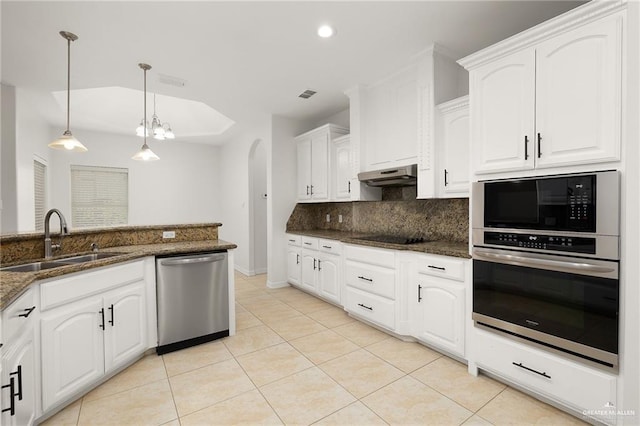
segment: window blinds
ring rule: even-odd
[[[128,169],[103,167],[83,166],[71,165],[71,191],[72,225],[75,228],[99,227],[128,224]]]
[[[34,159],[33,165],[34,175],[34,189],[35,223],[35,231],[44,231],[44,219],[46,212],[46,165]]]

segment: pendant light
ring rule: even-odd
[[[75,34],[65,31],[60,31],[60,35],[67,40],[68,47],[67,64],[67,112],[66,129],[62,136],[49,144],[49,148],[79,152],[85,152],[89,150],[73,136],[70,130],[70,86],[70,48],[71,42],[76,40],[79,38]]]
[[[151,69],[150,65],[143,63],[139,63],[138,66],[143,70],[144,74],[144,113],[142,121],[142,127],[143,125],[142,133],[144,138],[144,142],[139,152],[135,154],[132,158],[133,160],[142,161],[152,161],[159,160],[159,157],[151,150],[147,144],[146,140],[148,132],[147,127],[148,123],[146,119],[146,108],[147,104],[146,97],[146,75],[147,71]]]

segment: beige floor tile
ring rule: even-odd
[[[92,401],[83,401],[80,414],[78,425],[160,425],[177,418],[175,407],[168,381],[165,379],[133,389]]]
[[[387,423],[360,402],[358,401],[330,415],[313,424],[316,425],[329,426],[358,425],[373,425],[387,425]]]
[[[292,293],[283,298],[281,295],[281,299],[285,301],[289,305],[295,306],[299,303],[304,303],[309,302],[318,301],[318,298],[307,293],[301,290],[296,289],[297,291],[296,293]]]
[[[506,385],[491,379],[484,375],[480,375],[476,377],[469,374],[466,365],[444,356],[435,361],[413,372],[412,376],[453,400],[464,407],[474,412],[478,410],[506,388]]]
[[[553,407],[539,401],[512,388],[507,388],[476,413],[480,416],[495,425],[511,425],[516,424],[523,425],[527,424],[548,425],[577,425],[586,424],[577,418],[563,412]]]
[[[389,335],[359,321],[356,321],[351,323],[336,327],[333,330],[360,346],[364,347],[381,341],[389,338]]]
[[[254,310],[252,313],[267,325],[275,324],[281,322],[288,320],[288,319],[302,315],[299,311],[289,307],[284,308],[280,307],[272,310]]]
[[[167,375],[161,357],[155,354],[151,354],[144,357],[131,366],[121,372],[96,388],[84,397],[85,402],[94,400],[125,391],[147,384],[161,380],[166,379]]]
[[[261,386],[314,366],[311,362],[290,345],[286,343],[281,344],[238,357],[237,360],[256,386]]]
[[[275,298],[266,294],[262,294],[264,295],[259,295],[248,298],[235,298],[247,311],[254,313],[258,311],[264,312],[268,312],[272,310],[277,310],[285,307],[288,308],[292,308]]]
[[[276,333],[266,326],[257,326],[250,328],[241,330],[237,330],[237,334],[224,339],[223,342],[234,356],[238,356],[278,344],[283,342],[283,339]]]
[[[463,423],[462,426],[493,426],[493,424],[476,414]]]
[[[314,363],[318,364],[330,360],[359,349],[359,347],[347,339],[330,330],[327,330],[322,332],[296,339],[289,341],[289,343],[301,352]]]
[[[180,421],[177,419],[176,419],[169,422],[163,424],[160,426],[181,426]]]
[[[411,424],[458,425],[462,423],[473,414],[469,411],[410,376],[406,376],[362,399],[363,403],[389,424]]]
[[[319,365],[321,369],[352,394],[358,398],[360,398],[371,393],[396,380],[405,375],[403,372],[363,349],[361,349]]]
[[[207,365],[230,359],[234,356],[228,350],[221,340],[214,341],[173,352],[163,355],[163,359],[168,376],[174,376],[182,373],[200,368]]]
[[[314,367],[264,386],[260,388],[261,392],[285,424],[309,424],[322,418],[354,402],[355,398],[319,369]]]
[[[408,374],[409,373],[443,356],[441,354],[415,342],[406,342],[394,337],[390,337],[377,343],[367,346],[366,349],[381,358]]]
[[[248,299],[254,298],[262,295],[266,293],[265,292],[261,290],[255,288],[251,286],[251,287],[247,288],[243,288],[236,290],[236,300],[241,302],[242,301]]]
[[[319,299],[314,298],[311,300],[305,301],[285,302],[292,306],[297,310],[305,314],[308,314],[317,311],[325,309],[328,307],[332,306],[332,305]]]
[[[255,388],[252,382],[235,360],[227,360],[169,378],[178,413],[181,417],[212,405],[223,400],[239,395]]]
[[[241,330],[261,325],[264,325],[259,319],[249,312],[243,309],[243,311],[236,311],[236,330]]]
[[[44,426],[73,426],[77,425],[79,417],[82,401],[82,397],[80,399],[69,405],[59,412],[39,425]]]
[[[282,423],[273,410],[258,391],[254,390],[240,395],[191,414],[180,418],[181,426],[226,425],[281,425]]]
[[[266,322],[268,325],[285,340],[290,340],[326,330],[326,328],[312,319],[305,316],[297,316],[273,323]]]
[[[308,313],[307,315],[311,318],[328,328],[333,328],[356,321],[356,320],[348,316],[348,315],[343,309],[336,307],[331,306],[324,309]]]
[[[299,290],[294,287],[288,286],[290,287],[284,287],[272,289],[267,288],[267,293],[272,296],[282,301],[287,300],[291,298],[295,298],[296,295],[300,294],[300,290]]]

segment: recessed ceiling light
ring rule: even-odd
[[[319,27],[317,32],[318,36],[322,37],[323,38],[329,38],[336,34],[334,28],[328,25],[323,25]]]

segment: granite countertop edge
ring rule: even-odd
[[[428,254],[442,255],[466,259],[470,259],[469,248],[467,242],[457,242],[453,241],[439,240],[413,244],[394,244],[363,240],[359,239],[373,234],[356,232],[331,230],[316,230],[287,230],[286,233],[291,234],[319,238],[323,238],[341,241],[343,243],[360,245],[379,248],[409,251]]]
[[[100,252],[120,253],[120,255],[108,258],[76,264],[68,265],[36,272],[0,272],[0,312],[8,306],[28,288],[33,283],[74,273],[126,262],[150,256],[195,253],[218,250],[228,250],[237,248],[237,245],[223,240],[211,240],[153,244],[112,247],[101,249]],[[78,253],[76,254],[68,254],[50,260],[55,260],[87,253]]]

